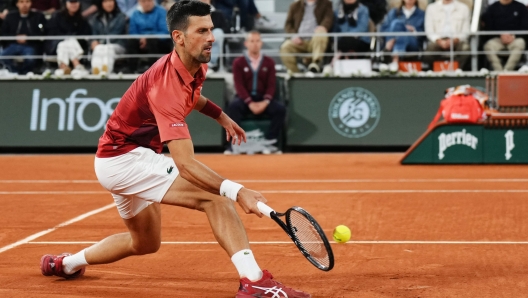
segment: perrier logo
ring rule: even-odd
[[[171,174],[174,168],[175,167],[171,166],[167,169],[167,173],[170,174]]]

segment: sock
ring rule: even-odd
[[[86,260],[85,257],[85,249],[84,249],[79,252],[71,256],[68,256],[63,259],[63,271],[67,274],[72,274],[79,270],[83,267],[89,265]]]
[[[244,249],[232,255],[231,259],[237,270],[241,278],[245,277],[252,281],[256,281],[261,279],[263,274],[255,259],[253,254],[250,249]]]

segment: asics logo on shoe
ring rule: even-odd
[[[282,289],[275,286],[272,288],[267,288],[261,287],[253,286],[251,287],[265,291],[264,294],[273,293],[273,297],[272,295],[271,298],[282,298],[280,297],[288,298],[288,295]],[[285,296],[280,296],[283,295]]]

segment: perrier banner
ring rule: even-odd
[[[528,163],[528,128],[490,128],[479,125],[443,125],[437,127],[426,136],[417,144],[413,145],[406,154],[402,160],[402,164],[480,164],[495,163],[510,164]]]

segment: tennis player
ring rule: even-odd
[[[258,201],[267,202],[261,194],[222,177],[195,159],[193,147],[185,117],[194,109],[216,120],[227,131],[227,140],[233,143],[246,141],[245,132],[216,105],[201,95],[201,91],[214,40],[210,5],[197,1],[182,0],[173,5],[168,12],[167,21],[174,45],[174,51],[158,60],[151,68],[137,79],[126,92],[107,123],[106,130],[100,139],[95,160],[95,171],[101,185],[111,192],[119,212],[129,232],[113,235],[75,254],[45,255],[41,258],[41,270],[43,275],[49,276],[54,275],[70,279],[77,278],[83,275],[88,265],[108,264],[130,256],[154,253],[159,249],[161,242],[160,203],[199,210],[206,213],[216,239],[230,257],[240,276],[240,287],[235,297],[311,297],[310,294],[287,287],[275,280],[268,271],[260,269],[250,248],[244,227],[235,209],[233,202],[237,202],[245,212],[262,216],[256,205]],[[168,146],[172,158],[160,154],[164,143]]]

